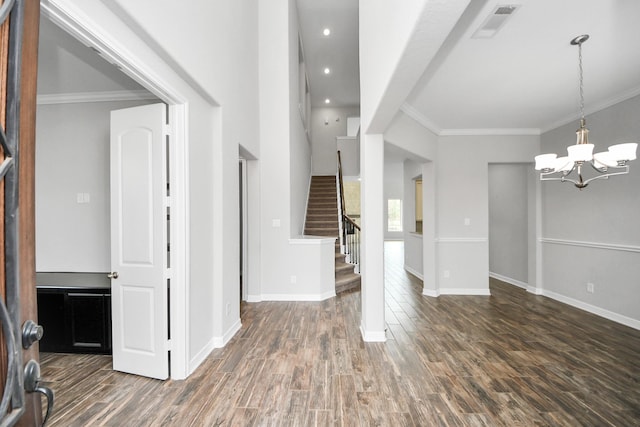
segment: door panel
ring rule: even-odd
[[[166,208],[165,184],[166,178],[164,139],[164,129],[166,121],[166,109],[164,103],[113,111],[111,115],[111,258],[112,272],[118,272],[112,279],[113,365],[115,370],[161,379],[168,378],[168,308],[166,286],[167,280],[166,251],[167,233],[164,225]]]

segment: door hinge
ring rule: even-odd
[[[169,124],[165,124],[164,126],[163,124],[163,132],[165,136],[171,136],[171,130],[172,130],[170,125]]]
[[[167,351],[171,351],[173,350],[172,345],[172,341],[173,340],[169,339],[167,341]]]

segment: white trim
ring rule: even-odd
[[[528,283],[502,275],[497,273],[489,272],[489,277],[493,278],[512,285],[525,289],[529,289]]]
[[[195,355],[189,360],[188,368],[189,372],[194,372],[200,365],[216,347],[217,338],[213,337],[215,338],[210,339],[208,343]]]
[[[623,251],[628,252],[640,253],[640,246],[630,245],[615,244],[598,242],[592,242],[571,240],[563,239],[545,238],[541,238],[540,241],[542,243],[562,245],[582,247],[598,249],[609,250]]]
[[[362,325],[360,327],[361,335],[363,339],[363,341],[368,342],[386,342],[387,338],[386,335],[386,331],[365,331]]]
[[[248,296],[247,294],[246,301],[249,303],[253,303],[262,302],[262,296],[260,295],[253,295],[249,294]]]
[[[356,136],[337,136],[335,137],[337,141],[357,141],[358,137]]]
[[[247,160],[244,158],[240,158],[239,163],[241,166],[241,180],[240,199],[242,210],[240,228],[242,236],[241,261],[241,275],[242,281],[241,288],[243,300],[247,302],[248,286],[248,207],[248,185]]]
[[[488,242],[488,238],[468,238],[448,237],[444,237],[442,238],[436,238],[435,241],[437,243],[486,243]]]
[[[119,67],[121,71],[130,77],[166,103],[173,104],[181,104],[186,102],[185,98],[178,93],[175,89],[158,76],[155,70],[140,61],[138,57],[132,54],[122,41],[114,37],[113,33],[105,30],[98,26],[86,15],[73,4],[66,0],[41,0],[41,10],[42,14],[79,41],[87,46],[95,48],[105,60]],[[206,97],[205,92],[201,96]]]
[[[174,273],[170,294],[171,299],[170,312],[172,340],[174,344],[171,361],[171,378],[176,379],[185,379],[192,371],[187,370],[188,341],[190,326],[189,317],[187,311],[189,296],[190,271],[188,267],[190,256],[190,220],[189,171],[188,104],[171,104],[169,108],[169,122],[172,129],[170,149],[170,181],[172,205],[171,212],[172,223],[171,230],[171,260]]]
[[[439,290],[435,290],[423,288],[423,290],[422,295],[436,298],[440,296],[440,292]]]
[[[521,136],[540,135],[541,133],[540,129],[536,128],[480,128],[476,129],[443,129],[438,136]]]
[[[488,288],[479,289],[475,288],[440,288],[439,293],[441,295],[456,295],[479,296],[490,296],[490,289]]]
[[[538,128],[490,128],[468,129],[443,129],[428,119],[420,112],[408,103],[404,103],[400,108],[401,111],[427,129],[438,136],[475,136],[526,135],[539,135],[543,132]]]
[[[640,321],[596,306],[550,291],[543,290],[542,295],[566,304],[583,310],[607,319],[635,329],[640,330]]]
[[[405,103],[400,107],[401,111],[424,127],[438,136],[477,136],[520,135],[540,135],[568,124],[579,120],[578,116],[573,114],[541,128],[514,128],[458,129],[442,129],[429,120],[420,112],[409,104]],[[640,94],[640,87],[638,87],[619,95],[609,98],[585,111],[586,115],[593,114],[634,97]]]
[[[640,94],[640,86],[618,95],[604,100],[600,103],[585,110],[585,115],[590,115],[632,98]],[[580,116],[576,114],[573,114],[542,128],[541,131],[542,134],[573,122],[579,122]]]
[[[37,96],[37,105],[44,105],[59,104],[82,103],[106,102],[121,101],[130,101],[155,100],[159,99],[155,95],[145,90],[130,90],[132,91],[87,92],[52,94],[42,94]]]
[[[533,286],[527,286],[527,289],[526,287],[527,292],[531,293],[535,295],[543,295],[544,293],[545,292],[541,289]]]
[[[271,301],[290,301],[294,302],[299,301],[322,301],[336,296],[335,290],[331,290],[321,294],[263,294],[258,297],[254,296],[248,296],[252,299],[248,302]],[[260,298],[256,300],[253,298]]]
[[[242,327],[241,320],[238,318],[236,321],[222,337],[215,337],[213,340],[215,348],[221,348],[225,346],[234,336]]]
[[[289,244],[304,245],[317,245],[334,244],[338,237],[317,236],[309,235],[305,235],[289,239]]]
[[[406,103],[401,105],[400,110],[409,117],[411,118],[428,130],[436,135],[440,135],[441,129],[432,122],[425,117],[420,112],[410,105]]]
[[[406,264],[404,264],[404,269],[409,273],[421,280],[424,280],[424,277],[422,273],[420,273],[416,270]]]
[[[171,157],[174,162],[169,183],[173,189],[171,195],[173,240],[172,244],[175,249],[171,251],[171,267],[173,271],[171,291],[170,321],[172,348],[170,370],[172,379],[185,379],[192,371],[188,360],[189,338],[189,325],[187,311],[189,296],[189,229],[188,130],[188,105],[184,96],[173,86],[158,76],[154,67],[142,61],[139,56],[133,54],[114,33],[101,27],[69,1],[61,0],[42,0],[41,5],[42,14],[85,45],[94,47],[100,51],[106,60],[119,66],[123,72],[136,81],[169,106],[169,110],[173,140]],[[205,347],[199,354],[206,352],[205,357],[212,350]],[[162,60],[161,64],[167,64]]]
[[[213,337],[189,362],[189,372],[194,372],[210,354],[215,349],[224,347],[228,343],[229,343],[234,336],[242,327],[240,319],[238,319],[222,337]]]

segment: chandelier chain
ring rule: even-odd
[[[582,42],[578,43],[579,57],[579,87],[580,101],[580,105],[581,119],[585,119],[584,106],[584,98],[583,79],[583,75],[582,52]]]

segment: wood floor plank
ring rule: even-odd
[[[360,331],[360,292],[346,292],[322,302],[266,302],[241,305],[242,328],[226,347],[214,350],[189,378],[179,381],[159,381],[112,371],[110,355],[85,355],[41,354],[43,380],[56,391],[56,405],[50,426],[370,426],[640,426],[640,332],[490,278],[491,296],[444,296],[433,298],[422,295],[422,282],[403,269],[402,244],[389,241],[385,246],[385,286],[388,342],[384,343],[363,343]]]

